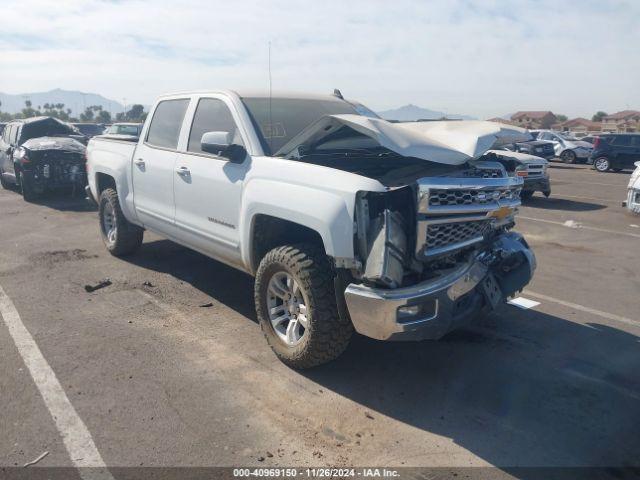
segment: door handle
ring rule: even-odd
[[[182,166],[175,169],[177,174],[182,176],[186,176],[190,175],[190,170],[186,167],[184,166]]]
[[[144,167],[145,165],[145,161],[141,158],[139,158],[134,161],[134,164],[139,167]]]

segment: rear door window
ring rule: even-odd
[[[182,124],[184,119],[185,113],[189,103],[189,99],[177,99],[175,100],[166,100],[159,103],[154,113],[146,138],[146,142],[152,146],[176,150]]]

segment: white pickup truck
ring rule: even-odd
[[[133,253],[141,244],[147,229],[255,276],[255,306],[266,339],[278,357],[293,368],[309,368],[334,359],[344,351],[354,331],[379,340],[415,340],[439,338],[522,289],[532,279],[536,259],[522,236],[512,231],[523,182],[518,176],[508,175],[502,164],[481,159],[487,150],[518,141],[524,130],[488,122],[391,123],[381,119],[360,104],[344,100],[341,95],[242,95],[228,90],[163,95],[153,106],[138,139],[124,136],[93,137],[87,148],[88,191],[99,205],[99,223],[106,248],[117,257]]]

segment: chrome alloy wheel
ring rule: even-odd
[[[604,158],[605,157],[601,157],[597,159],[596,159],[594,163],[594,167],[599,171],[603,172],[608,170],[610,165],[608,159]]]
[[[292,275],[286,272],[281,271],[274,274],[269,282],[267,292],[267,304],[269,319],[274,330],[279,338],[288,346],[295,346],[300,342],[306,333],[308,328],[307,310],[304,298],[301,290],[297,282]]]
[[[117,225],[115,213],[113,206],[110,202],[106,202],[103,208],[102,219],[102,227],[104,235],[110,245],[115,244],[117,237]]]

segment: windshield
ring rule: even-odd
[[[352,101],[347,100],[347,102],[351,104],[356,110],[359,114],[367,117],[374,118],[381,118],[379,115],[364,105],[358,102]]]
[[[568,134],[557,134],[557,136],[563,140],[570,141],[576,141],[579,140],[575,137]]]
[[[339,99],[306,99],[284,98],[246,97],[242,100],[253,120],[255,126],[259,131],[265,153],[269,155],[277,151],[305,128],[325,115],[340,114],[361,114],[353,105]]]
[[[115,124],[110,126],[106,133],[109,134],[127,135],[134,136],[139,136],[139,125],[119,125]]]
[[[74,124],[74,125],[82,134],[93,135],[97,135],[101,133],[102,133],[103,129],[104,128],[96,124]]]

